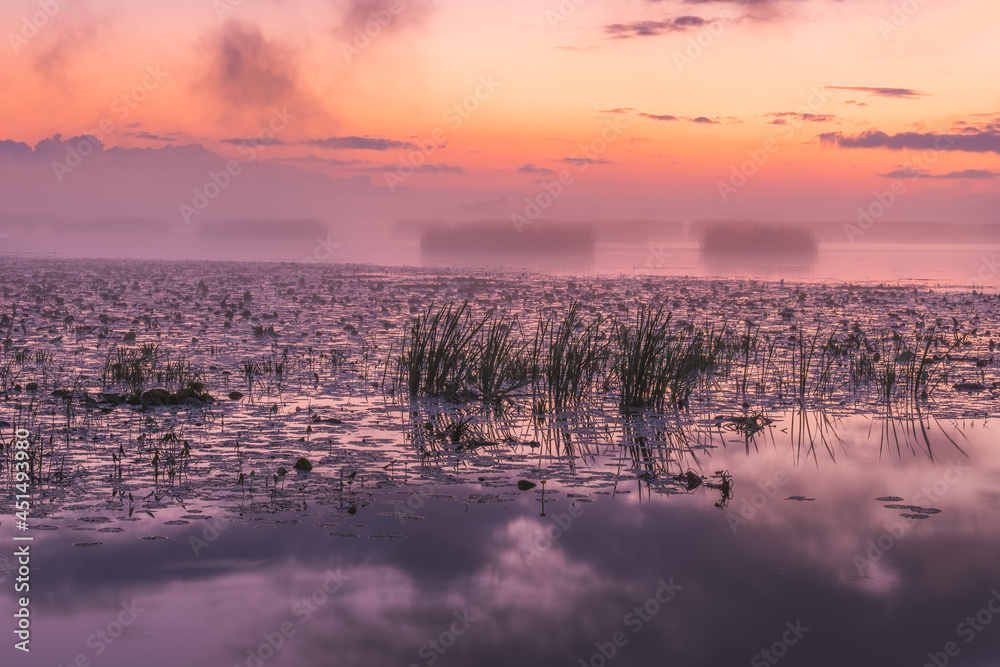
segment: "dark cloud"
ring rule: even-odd
[[[713,21],[696,16],[686,15],[660,21],[645,20],[626,23],[618,23],[606,25],[603,30],[617,39],[626,39],[636,37],[652,36],[687,31],[699,28]]]
[[[33,156],[51,160],[64,160],[70,148],[79,153],[96,153],[103,152],[105,148],[104,144],[92,135],[79,135],[63,140],[62,134],[56,134],[50,139],[43,139],[36,144],[33,150]]]
[[[403,149],[408,150],[419,149],[417,145],[410,142],[400,141],[379,137],[345,136],[341,137],[331,136],[333,137],[311,139],[298,142],[288,142],[275,138],[226,138],[221,141],[226,144],[258,146],[259,145],[275,145],[284,146],[298,144],[333,150],[371,150],[380,151],[399,150]]]
[[[677,116],[669,115],[662,115],[646,113],[639,113],[638,116],[658,121],[676,121],[680,119]]]
[[[954,171],[944,174],[931,176],[932,178],[953,179],[991,179],[1000,177],[1000,172],[976,169],[968,169],[960,171]]]
[[[914,169],[903,168],[879,175],[880,177],[887,178],[934,179],[965,180],[991,179],[1000,177],[1000,172],[996,172],[988,170],[972,169],[968,169],[960,171],[954,171],[943,174],[929,174],[923,171]]]
[[[435,9],[435,2],[431,0],[399,0],[399,11],[393,13],[389,7],[390,3],[385,0],[350,0],[345,3],[339,0],[335,4],[344,8],[341,16],[340,31],[344,36],[353,38],[359,31],[375,40],[381,32],[392,33],[411,27],[423,27]]]
[[[537,174],[551,174],[555,172],[551,169],[537,166],[532,163],[529,163],[522,166],[517,169],[518,173]]]
[[[917,99],[928,94],[916,90],[905,88],[879,87],[838,86],[825,86],[826,89],[844,90],[848,90],[868,93],[873,96],[898,98],[907,99]]]
[[[39,29],[38,37],[29,44],[20,48],[31,51],[33,68],[39,73],[54,82],[67,86],[73,84],[82,84],[87,81],[78,77],[75,81],[70,73],[75,64],[79,62],[83,53],[97,45],[102,34],[113,23],[114,17],[109,11],[96,9],[93,3],[69,3],[61,2],[57,11],[49,22]]]
[[[915,169],[903,168],[879,175],[880,177],[897,179],[906,178],[920,178],[924,172]]]
[[[615,163],[602,158],[580,158],[569,157],[561,159],[561,162],[571,164],[575,166],[584,166],[596,164],[613,164]]]
[[[177,139],[169,135],[158,135],[144,131],[140,131],[138,132],[126,132],[125,136],[133,137],[150,141],[171,142],[175,141]]]
[[[378,151],[397,150],[412,150],[420,148],[415,144],[410,142],[394,140],[379,137],[345,136],[343,137],[332,137],[307,140],[301,143],[321,148],[336,150],[374,150]]]
[[[815,122],[819,123],[836,121],[837,116],[830,114],[816,114],[797,112],[777,112],[765,114],[765,116],[773,118],[772,124],[785,124],[789,118],[802,122]]]
[[[465,170],[463,166],[449,165],[442,162],[437,164],[426,164],[414,167],[414,172],[435,173],[465,174]],[[399,168],[399,164],[391,164],[387,165],[381,165],[368,168],[362,167],[355,170],[357,171],[388,172],[397,172]]]
[[[820,139],[823,143],[835,145],[842,148],[886,148],[892,150],[927,150],[958,151],[984,153],[1000,153],[1000,131],[994,129],[978,130],[974,133],[951,134],[907,132],[890,135],[884,132],[873,129],[855,136],[848,136],[838,132],[821,134]]]
[[[277,162],[295,165],[316,166],[351,166],[364,164],[364,161],[359,159],[349,159],[325,158],[310,154],[302,157],[283,157],[275,158],[274,161]]]
[[[718,117],[710,118],[705,116],[691,117],[683,117],[665,114],[661,114],[639,113],[638,116],[657,121],[671,122],[674,121],[686,121],[701,124],[737,124],[741,122],[735,117]]]
[[[251,137],[247,138],[228,138],[222,139],[220,143],[234,145],[252,146],[271,145],[283,146],[288,145],[288,142],[275,138],[266,138]]]
[[[6,156],[17,157],[27,157],[32,154],[32,150],[31,146],[25,143],[11,140],[0,140],[0,157]]]
[[[203,85],[226,106],[239,109],[254,108],[259,109],[292,102],[300,95],[299,88],[300,73],[298,53],[290,47],[266,38],[258,26],[230,19],[203,44],[206,75]]]

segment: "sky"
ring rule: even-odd
[[[366,233],[373,244],[398,220],[587,220],[610,225],[619,220],[748,220],[855,223],[863,213],[894,222],[997,223],[1000,195],[1000,7],[991,0],[534,0],[178,0],[169,3],[115,0],[10,0],[0,5],[0,86],[0,228],[10,237],[123,230],[148,239],[169,231],[181,253],[195,239],[231,234],[237,239],[254,237],[261,225],[240,227],[240,221],[284,221],[310,244],[315,231],[343,240]]]

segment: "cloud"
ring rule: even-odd
[[[802,122],[815,122],[819,123],[836,121],[837,116],[830,114],[816,114],[797,112],[777,112],[764,114],[765,116],[773,118],[772,124],[785,124],[789,118]]]
[[[256,137],[244,138],[227,138],[220,141],[226,144],[255,146],[264,145],[276,145],[283,146],[299,144],[332,150],[367,150],[384,151],[405,149],[409,150],[418,149],[418,146],[410,142],[394,140],[380,137],[358,136],[346,136],[340,137],[332,136],[325,138],[310,139],[298,142],[288,142],[275,138],[260,138]]]
[[[73,79],[67,76],[71,68],[80,62],[85,51],[97,45],[103,32],[111,26],[115,17],[107,10],[95,10],[93,3],[61,2],[53,19],[40,28],[38,39],[31,46],[33,67],[39,73],[47,78],[64,86],[69,85]]]
[[[175,137],[168,135],[158,135],[144,131],[140,131],[138,132],[126,132],[125,136],[133,137],[150,141],[172,142],[176,140]]]
[[[680,119],[677,116],[669,115],[662,115],[646,113],[639,113],[638,116],[658,121],[675,121]]]
[[[607,109],[603,110],[599,110],[599,113],[612,113],[617,114],[628,113],[634,110],[633,108],[629,107],[619,107],[617,108]]]
[[[705,116],[691,117],[686,117],[662,114],[639,113],[638,116],[657,121],[669,122],[676,121],[686,121],[701,124],[739,124],[741,121],[735,117],[718,117],[710,118]]]
[[[370,150],[383,151],[404,149],[409,151],[420,148],[411,142],[401,141],[378,137],[358,136],[334,137],[307,140],[302,143],[320,148],[338,150]]]
[[[205,74],[200,86],[232,110],[259,110],[281,104],[290,104],[301,96],[298,52],[292,48],[265,37],[258,26],[230,19],[204,41],[202,57],[205,62]]]
[[[561,162],[571,164],[575,166],[585,166],[595,164],[613,164],[615,163],[602,158],[580,158],[568,157],[562,159]]]
[[[687,31],[699,28],[714,21],[696,16],[686,15],[660,21],[647,20],[624,23],[606,24],[604,28],[605,33],[612,35],[614,39],[626,39],[636,37],[654,36]]]
[[[35,145],[32,155],[49,160],[64,160],[70,148],[79,153],[99,153],[104,151],[105,145],[92,135],[81,135],[68,138],[64,141],[61,134],[56,134],[50,139],[43,139]]]
[[[985,179],[991,179],[1000,177],[1000,172],[976,169],[968,169],[960,171],[954,171],[943,174],[929,174],[920,170],[904,168],[878,175],[881,177],[886,178],[935,179],[963,180],[968,179],[974,180]]]
[[[22,157],[27,157],[32,154],[32,150],[31,146],[25,143],[11,140],[0,140],[0,157],[8,156],[17,158]]]
[[[551,169],[537,166],[532,163],[529,163],[522,166],[517,169],[518,173],[535,174],[551,174],[555,172]]]
[[[414,171],[426,173],[439,173],[464,174],[465,170],[462,166],[450,165],[442,163],[436,164],[426,164],[414,167]],[[399,164],[391,164],[387,165],[381,165],[368,168],[360,167],[354,171],[390,172],[396,172],[399,168]]]
[[[383,32],[392,33],[412,27],[424,27],[435,8],[435,2],[431,0],[400,0],[401,9],[394,13],[389,10],[389,3],[385,0],[350,0],[345,3],[341,0],[337,0],[333,5],[344,6],[339,29],[342,35],[353,39],[359,31],[363,34],[369,33],[376,35],[372,40],[377,40],[379,34]],[[378,26],[377,32],[373,26],[367,25],[373,22]]]
[[[836,145],[841,148],[886,148],[892,150],[926,150],[957,151],[983,153],[1000,153],[1000,130],[990,129],[985,131],[977,130],[973,133],[952,134],[907,132],[890,135],[884,132],[872,129],[855,136],[848,136],[838,132],[820,134],[821,143]]]
[[[844,90],[848,90],[868,93],[873,96],[898,98],[905,99],[917,99],[928,94],[913,89],[905,88],[879,87],[834,86],[825,86],[826,89]]]
[[[278,157],[272,161],[293,165],[316,166],[351,166],[365,164],[365,160],[355,159],[348,159],[326,158],[311,154],[301,157]]]
[[[282,146],[289,145],[288,142],[275,138],[252,137],[248,138],[223,138],[220,143],[233,145],[256,146],[267,146],[271,145]]]
[[[953,171],[945,174],[929,176],[933,178],[950,179],[990,179],[1000,177],[1000,172],[988,170],[972,169],[967,169],[960,171]]]

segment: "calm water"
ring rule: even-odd
[[[820,287],[814,283],[682,280],[656,276],[568,279],[527,273],[466,276],[444,271],[281,265],[16,261],[0,286],[19,309],[9,335],[1,431],[8,454],[14,424],[27,424],[43,440],[45,480],[32,487],[30,531],[16,530],[10,457],[4,457],[0,614],[14,618],[14,535],[31,535],[31,654],[15,651],[10,631],[0,651],[4,665],[501,665],[654,665],[925,665],[996,665],[1000,649],[1000,455],[996,434],[996,389],[956,393],[950,382],[996,379],[988,344],[999,329],[995,301],[921,287]],[[730,385],[706,386],[688,411],[622,416],[613,401],[596,397],[579,409],[539,416],[516,404],[503,411],[426,399],[412,401],[385,392],[385,358],[411,314],[433,301],[471,298],[478,307],[517,309],[523,316],[582,297],[606,314],[637,301],[666,301],[679,315],[761,319],[777,334],[843,320],[894,324],[905,337],[915,325],[941,320],[942,331],[977,328],[947,382],[917,409],[839,393],[801,409],[772,393],[746,397],[771,423],[750,430],[722,417],[745,414]],[[171,361],[188,360],[219,402],[147,409],[86,400],[106,390],[99,378],[109,351],[131,329],[138,345],[158,343]],[[285,374],[265,374],[249,393],[239,375],[242,361],[284,359]],[[457,421],[469,420],[480,445],[463,449],[437,436]],[[247,290],[247,316],[224,313]],[[290,469],[299,455],[316,465],[310,473]],[[272,325],[277,337],[253,335],[253,324]],[[276,483],[271,476],[281,465],[291,471]],[[50,394],[54,389],[71,389],[70,401]],[[188,440],[191,457],[180,455],[179,440]],[[235,389],[255,398],[225,399]]]

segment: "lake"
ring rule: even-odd
[[[973,294],[967,283],[985,250],[954,247],[928,267],[926,249],[878,258],[838,248],[796,271],[702,265],[691,246],[600,251],[588,270],[401,268],[361,265],[6,258],[3,276],[0,475],[3,479],[0,608],[9,625],[30,595],[30,654],[18,651],[11,631],[0,652],[4,664],[49,665],[652,665],[996,665],[1000,639],[1000,458],[995,431],[999,315],[994,295]],[[450,303],[470,338],[440,392],[425,374],[411,397],[416,316],[426,325]],[[645,400],[625,405],[629,345],[642,346],[642,316],[668,338],[650,338],[651,374],[664,376]],[[496,370],[525,380],[484,401],[485,332],[512,336],[514,351],[488,347],[516,366]],[[572,350],[598,354],[592,367],[558,399],[556,363],[575,364]],[[19,548],[30,546],[29,593],[16,593]]]

